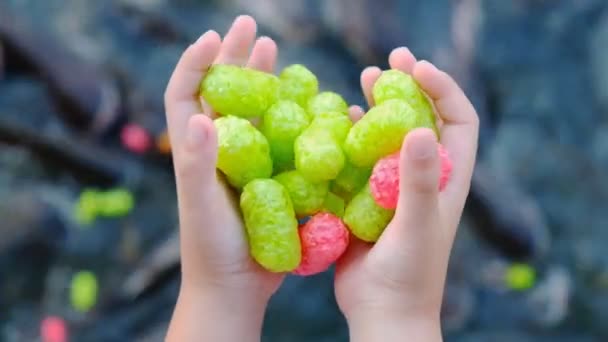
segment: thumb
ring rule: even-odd
[[[182,266],[191,269],[200,269],[200,265],[189,265],[199,261],[201,252],[200,243],[209,241],[211,245],[216,244],[222,233],[212,228],[221,226],[221,222],[215,222],[225,216],[223,212],[228,206],[222,203],[227,197],[221,193],[224,189],[219,182],[216,175],[217,147],[217,134],[213,122],[208,116],[201,114],[195,114],[189,118],[182,143],[173,155],[177,189],[180,227],[182,258]],[[208,248],[204,248],[207,253],[213,252]]]
[[[216,181],[216,175],[215,171],[217,159],[217,134],[213,122],[208,116],[201,114],[196,114],[191,116],[187,125],[185,141],[181,149],[176,155],[174,159],[175,168],[178,186],[180,205],[188,205],[192,202],[196,203],[200,206],[201,197],[210,191],[207,187]]]
[[[434,132],[428,129],[417,129],[410,132],[406,137],[401,149],[399,169],[399,197],[394,217],[380,238],[377,245],[382,245],[381,249],[371,249],[382,251],[383,262],[379,264],[389,268],[385,272],[394,280],[414,286],[417,290],[431,286],[439,286],[443,289],[443,283],[437,281],[437,277],[443,267],[443,260],[437,256],[442,255],[441,250],[442,233],[439,225],[438,188],[440,166],[437,141]]]
[[[395,215],[406,229],[423,229],[436,221],[438,206],[438,185],[440,170],[440,163],[437,148],[436,136],[431,129],[421,128],[412,131],[407,135],[401,150],[400,163],[399,199]]]

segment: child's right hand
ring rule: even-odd
[[[182,276],[181,290],[167,339],[177,341],[214,340],[221,341],[244,340],[259,340],[262,321],[268,300],[280,285],[283,275],[269,272],[257,265],[250,256],[247,238],[239,210],[238,200],[216,175],[217,145],[217,135],[212,119],[213,113],[199,96],[199,84],[208,68],[215,63],[242,65],[272,73],[277,55],[277,46],[271,38],[261,37],[254,43],[256,36],[256,23],[251,17],[243,16],[237,18],[223,40],[215,31],[208,31],[186,49],[176,67],[165,92],[166,115],[172,148],[178,195]]]
[[[347,318],[353,341],[434,341],[441,340],[439,317],[450,252],[469,189],[477,150],[478,118],[475,110],[463,92],[450,76],[426,61],[418,62],[408,49],[401,48],[393,51],[389,59],[390,66],[412,75],[433,100],[441,121],[440,130],[441,142],[448,152],[453,164],[452,176],[444,192],[438,193],[438,183],[440,168],[435,135],[430,129],[418,129],[409,133],[404,141],[400,161],[400,196],[395,216],[378,241],[373,247],[355,239],[338,264],[336,270],[335,288],[338,304]],[[373,106],[372,88],[381,71],[373,66],[363,71],[361,78],[362,87],[369,104]],[[361,108],[350,111],[362,113]]]

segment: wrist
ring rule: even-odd
[[[417,314],[391,311],[391,310],[369,309],[363,312],[347,315],[350,337],[350,341],[356,342],[367,341],[410,341],[433,342],[442,341],[441,326],[438,314]]]
[[[264,298],[246,291],[232,291],[231,289],[221,288],[192,286],[188,284],[182,284],[169,331],[167,341],[198,341],[203,340],[208,341],[260,341],[262,325],[268,298]]]

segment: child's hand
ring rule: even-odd
[[[208,68],[215,63],[245,65],[272,73],[276,59],[277,49],[275,42],[268,38],[260,38],[253,45],[256,34],[256,22],[250,17],[242,16],[237,18],[223,40],[215,31],[208,31],[184,52],[174,71],[165,93],[165,105],[176,176],[179,207],[182,275],[181,290],[167,340],[183,341],[204,340],[222,341],[239,340],[259,340],[261,325],[267,301],[280,284],[283,276],[265,271],[254,262],[250,256],[245,230],[239,213],[238,198],[234,198],[222,181],[216,177],[217,137],[212,119],[213,113],[198,95],[200,82]]]
[[[453,163],[452,178],[443,192],[438,192],[440,165],[434,133],[428,129],[418,129],[408,135],[402,147],[400,170],[401,174],[400,196],[395,216],[379,240],[373,247],[360,241],[353,241],[347,252],[337,265],[336,274],[336,293],[338,304],[348,320],[353,341],[398,341],[409,340],[418,341],[441,340],[439,317],[449,256],[454,238],[468,192],[476,155],[478,131],[478,117],[473,107],[463,92],[451,77],[426,61],[418,62],[406,47],[394,50],[389,59],[391,68],[398,69],[412,75],[433,100],[440,117],[441,142],[447,150]],[[374,67],[365,69],[361,76],[362,87],[369,104],[373,105],[372,88],[381,71]],[[362,114],[361,108],[353,108],[351,112]]]

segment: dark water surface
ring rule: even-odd
[[[605,246],[608,239],[608,183],[605,178],[608,162],[608,5],[604,0],[559,1],[517,0],[416,1],[412,0],[261,1],[129,0],[88,1],[72,0],[3,0],[5,7],[36,31],[47,34],[84,62],[97,67],[119,84],[128,121],[138,122],[154,132],[164,127],[162,95],[171,71],[184,48],[208,28],[224,32],[236,13],[251,13],[259,19],[260,33],[276,38],[280,48],[278,67],[302,62],[317,74],[323,89],[338,91],[352,104],[363,104],[358,81],[360,70],[371,63],[386,67],[385,58],[392,48],[405,44],[420,58],[428,59],[449,70],[461,83],[477,107],[482,120],[479,163],[496,174],[507,174],[539,207],[546,220],[552,240],[547,253],[527,261],[538,270],[536,287],[522,292],[505,290],[498,279],[510,261],[474,233],[474,211],[468,211],[461,225],[451,261],[443,313],[445,335],[447,341],[608,341],[608,254]],[[23,146],[0,145],[0,341],[36,341],[40,319],[51,314],[66,318],[74,341],[161,341],[177,295],[179,277],[175,257],[169,251],[166,263],[146,286],[129,288],[126,282],[150,263],[147,256],[168,244],[177,224],[174,182],[169,163],[161,158],[132,156],[121,148],[115,132],[96,139],[63,125],[58,115],[62,110],[39,75],[15,66],[15,60],[8,59],[0,80],[0,120],[18,123],[45,137],[69,137],[70,145],[95,146],[112,156],[101,160],[118,163],[124,185],[134,192],[137,206],[126,218],[98,220],[91,228],[83,229],[70,218],[74,202],[83,188],[102,185],[42,158]],[[279,292],[272,298],[264,327],[264,341],[348,341],[347,327],[333,299],[332,270],[310,278],[288,277]],[[67,286],[73,273],[83,269],[93,270],[99,279],[98,305],[86,315],[70,309]]]

